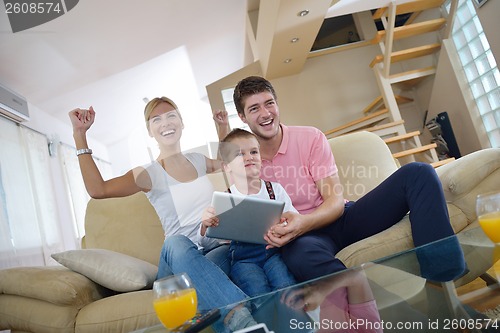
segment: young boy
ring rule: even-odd
[[[224,171],[228,173],[232,183],[229,189],[232,194],[244,196],[252,196],[285,202],[284,212],[288,211],[297,212],[293,206],[290,198],[282,186],[278,183],[262,181],[260,177],[261,163],[259,144],[255,136],[246,130],[234,129],[221,141],[220,152],[224,166]],[[230,277],[237,286],[250,297],[255,296],[295,284],[295,280],[282,260],[279,248],[266,249],[266,245],[248,243],[236,241],[232,241],[230,245],[230,251],[231,264]],[[209,207],[202,218],[201,235],[204,236],[207,228],[218,226],[218,220],[213,207]],[[286,220],[281,222],[286,224]]]

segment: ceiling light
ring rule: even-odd
[[[289,63],[293,60],[290,58],[288,58],[284,60],[284,63]]]
[[[303,10],[301,11],[297,14],[299,17],[303,17],[309,14],[309,10]]]
[[[291,43],[295,43],[299,41],[299,38],[297,37],[295,37],[290,40]]]

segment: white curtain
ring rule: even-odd
[[[58,153],[64,174],[64,178],[67,188],[69,203],[72,207],[73,216],[72,216],[75,235],[74,236],[79,244],[85,234],[84,227],[84,220],[86,205],[89,199],[89,198],[84,185],[79,166],[75,148],[65,145],[59,145]]]
[[[50,158],[48,148],[48,141],[46,136],[23,127],[20,127],[22,140],[27,161],[30,183],[30,187],[35,210],[38,230],[40,236],[42,252],[44,256],[44,262],[47,264],[52,260],[50,255],[64,250],[62,233],[56,203],[55,193],[50,164]]]
[[[82,237],[85,235],[84,225],[84,221],[86,206],[90,198],[85,188],[82,177],[75,148],[61,143],[59,147],[60,162],[64,171],[64,177],[68,193],[68,198],[72,207],[74,228],[75,232],[75,238],[80,245]],[[94,159],[104,179],[109,179],[112,173],[111,166],[109,163],[95,157]]]
[[[86,205],[89,198],[84,186],[74,148],[64,144],[56,143],[58,158],[49,155],[47,136],[0,117],[0,269],[18,266],[42,266],[55,264],[50,254],[78,247],[84,234],[84,220]],[[94,158],[105,179],[111,175],[110,163]]]
[[[28,132],[19,126],[0,117],[0,202],[1,207],[0,222],[1,233],[0,252],[0,267],[24,266],[29,265],[45,265],[49,263],[50,254],[61,249],[62,239],[59,233],[58,220],[54,205],[52,181],[48,160],[47,140],[45,136],[32,131]]]

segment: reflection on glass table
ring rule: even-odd
[[[462,233],[459,237],[454,236],[420,247],[300,284],[284,289],[249,299],[245,303],[231,305],[221,309],[222,318],[202,332],[233,332],[243,328],[233,324],[249,322],[240,317],[230,323],[230,317],[249,312],[239,310],[244,307],[250,310],[252,319],[259,323],[264,323],[270,331],[277,333],[301,332],[500,332],[500,323],[489,318],[461,301],[454,288],[465,284],[481,276],[487,280],[492,291],[498,293],[498,280],[496,276],[485,276],[485,272],[493,265],[494,244],[486,237],[479,227]],[[169,332],[160,325],[135,332]]]

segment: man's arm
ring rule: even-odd
[[[227,111],[223,110],[216,110],[218,111],[213,111],[213,118],[215,123],[218,136],[219,140],[220,141],[226,137],[226,136],[231,130],[228,119],[228,115]]]
[[[281,247],[294,239],[307,232],[313,230],[323,227],[335,221],[343,214],[344,206],[343,190],[337,173],[333,175],[326,177],[317,181],[316,184],[324,201],[318,208],[311,213],[303,215],[295,213],[289,212],[284,213],[282,217],[286,219],[287,223],[273,226],[269,231],[265,237],[266,241],[272,246],[277,247]]]

